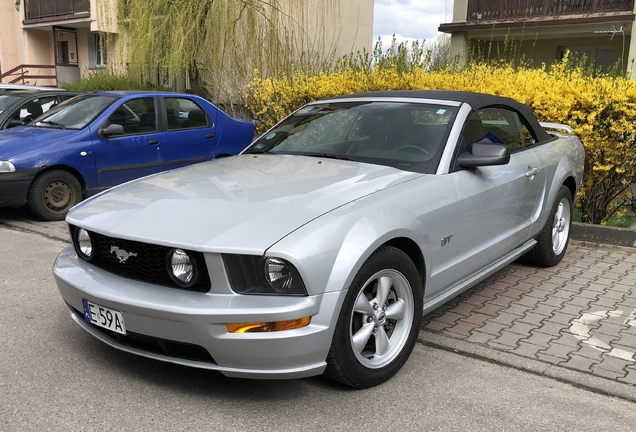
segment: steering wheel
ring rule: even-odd
[[[420,152],[426,154],[424,155],[430,156],[430,153],[426,150],[418,146],[412,145],[403,145],[405,146],[398,147],[395,151],[400,151],[404,150],[408,152],[415,153]]]

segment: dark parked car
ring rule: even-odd
[[[23,125],[28,123],[59,104],[81,93],[61,90],[19,90],[0,92],[0,130]]]
[[[252,123],[232,118],[204,99],[190,94],[143,92],[99,92],[76,96],[50,110],[28,125],[0,132],[0,207],[18,207],[27,203],[34,214],[45,220],[62,220],[71,207],[85,198],[115,185],[140,177],[195,163],[239,153],[250,143],[254,135],[254,127]]]

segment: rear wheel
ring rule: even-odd
[[[558,264],[562,259],[566,252],[569,241],[569,236],[572,219],[573,207],[572,203],[573,199],[570,191],[565,185],[561,187],[551,210],[550,215],[538,238],[535,247],[525,255],[526,260],[534,264],[544,266],[553,266]]]
[[[70,173],[66,171],[57,169],[44,172],[35,178],[30,188],[27,199],[30,210],[39,218],[50,221],[63,220],[70,208],[81,201],[82,197],[82,189],[78,180]]]
[[[327,360],[327,367],[325,374],[331,378],[353,387],[360,388],[371,387],[385,382],[398,372],[407,360],[415,344],[419,332],[423,309],[422,284],[416,267],[406,254],[393,247],[383,246],[366,261],[353,281],[342,307]]]

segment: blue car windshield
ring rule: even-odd
[[[77,130],[84,128],[91,122],[109,106],[119,98],[114,96],[96,95],[80,95],[72,98],[49,110],[35,122],[29,126]]]
[[[458,108],[452,105],[413,102],[369,101],[361,101],[321,103],[305,106],[288,117],[262,136],[246,149],[242,154],[257,154],[262,153],[296,155],[347,160],[391,166],[403,170],[425,173],[435,173]]]

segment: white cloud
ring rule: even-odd
[[[389,43],[394,33],[398,42],[416,40],[433,40],[438,34],[438,28],[441,23],[452,21],[452,0],[375,0],[374,17],[374,44],[378,37],[382,37],[384,47]]]

